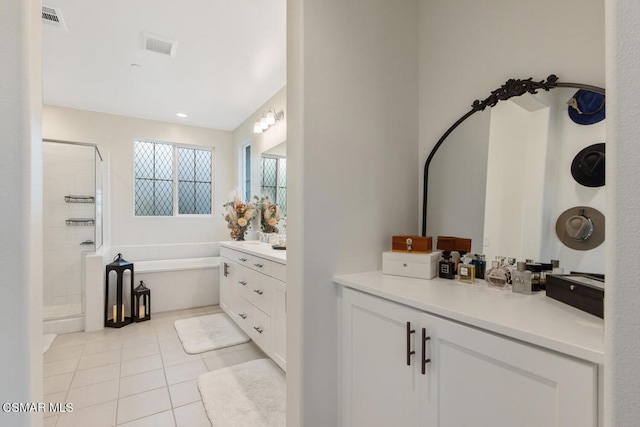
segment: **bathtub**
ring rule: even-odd
[[[220,257],[202,257],[200,258],[168,259],[162,260],[134,261],[134,288],[142,281],[151,291],[151,314],[160,312],[219,304],[219,273]]]

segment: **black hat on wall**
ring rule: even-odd
[[[587,147],[580,151],[574,158],[571,165],[571,173],[574,179],[580,184],[589,187],[599,187],[605,185],[605,143],[598,143]]]

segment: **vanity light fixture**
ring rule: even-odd
[[[284,118],[284,111],[276,112],[274,108],[270,108],[261,118],[254,123],[253,129],[254,133],[261,133],[267,130],[276,123]]]

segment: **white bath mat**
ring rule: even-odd
[[[250,339],[225,313],[214,314],[186,319],[182,319],[175,321],[174,326],[186,352],[190,354],[195,354],[248,342]]]
[[[43,338],[43,354],[47,352],[53,342],[57,336],[56,334],[45,334]]]
[[[286,425],[286,403],[285,374],[271,359],[259,359],[206,373],[198,377],[197,383],[207,415],[213,427],[282,427]]]

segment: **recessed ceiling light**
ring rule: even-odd
[[[179,113],[181,112],[177,113],[176,112],[176,116],[183,118],[185,118],[189,116],[185,113]]]

